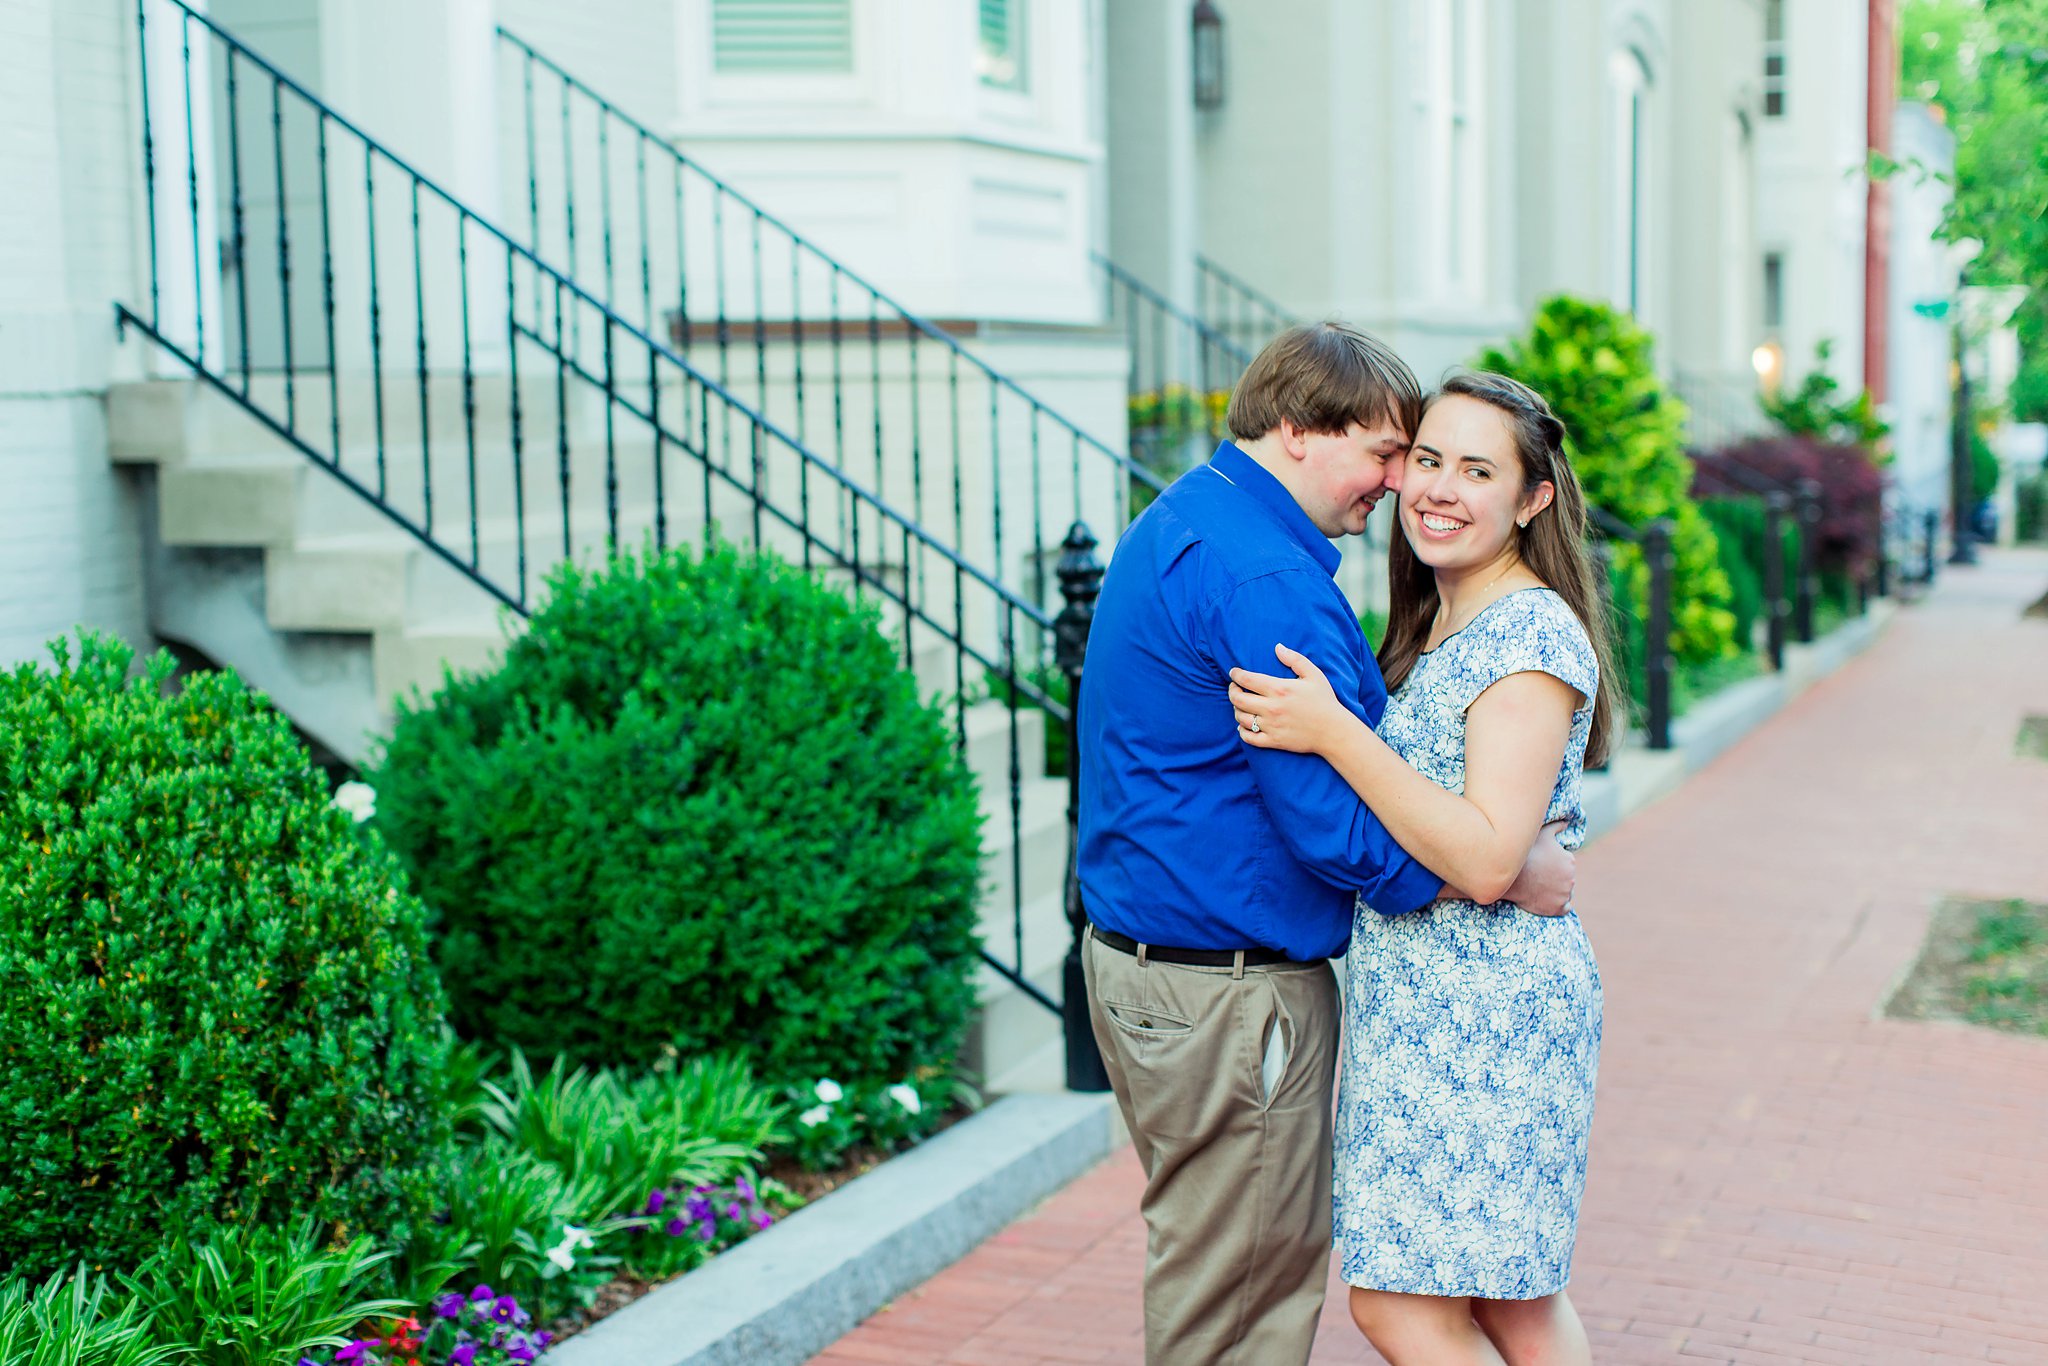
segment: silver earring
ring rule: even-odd
[[[1518,519],[1517,523],[1518,529],[1526,530],[1528,523],[1526,519]]]

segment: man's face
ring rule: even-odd
[[[1410,442],[1409,434],[1391,419],[1369,428],[1355,421],[1339,434],[1298,433],[1302,449],[1302,487],[1299,501],[1318,529],[1331,538],[1361,534],[1375,505],[1384,494],[1398,490],[1400,473]]]

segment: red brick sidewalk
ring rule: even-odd
[[[2048,764],[2012,757],[2021,715],[2048,712],[2048,620],[2020,621],[2019,610],[2048,587],[2048,555],[2006,553],[1973,570],[1949,570],[1935,595],[1896,618],[1883,640],[1664,801],[1640,813],[1586,851],[1578,897],[1604,969],[1608,1018],[1591,1168],[1572,1288],[1603,1362],[1871,1363],[1932,1360],[2048,1363],[2048,1041],[1877,1018],[1890,985],[1915,956],[1933,902],[1949,893],[2048,898]],[[816,1358],[821,1363],[1140,1362],[1140,1175],[1128,1149]],[[1343,1314],[1340,1290],[1328,1304],[1317,1362],[1376,1362]]]

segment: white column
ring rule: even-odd
[[[1109,256],[1115,263],[1192,312],[1194,301],[1194,260],[1199,244],[1192,68],[1191,6],[1186,0],[1117,0],[1108,6],[1107,118],[1109,141]],[[1248,85],[1252,73],[1228,72],[1226,77]]]
[[[215,45],[205,26],[165,0],[143,0],[144,62],[154,190],[150,202],[154,243],[155,294],[159,331],[213,371],[223,369],[228,357],[221,309],[220,238],[216,209],[211,67]],[[152,364],[167,374],[184,369],[174,359],[154,354]],[[204,14],[206,0],[192,0],[191,8]]]
[[[452,196],[486,223],[501,221],[495,35],[490,0],[321,0],[321,94],[327,103],[419,174]],[[457,214],[444,199],[422,188],[419,197],[419,281],[415,281],[412,178],[383,157],[373,158],[378,298],[382,368],[409,369],[416,364],[422,297],[429,369],[442,372],[460,367],[463,351],[462,273],[457,269]],[[360,140],[330,131],[330,189],[336,212],[337,291],[349,293],[352,305],[336,319],[349,330],[337,347],[351,368],[369,362],[367,307],[352,306],[369,290],[365,169]],[[502,368],[505,344],[505,250],[491,233],[472,223],[462,232],[469,256],[469,346],[472,363],[480,369]]]

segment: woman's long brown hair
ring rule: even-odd
[[[1558,593],[1578,617],[1596,653],[1599,676],[1586,759],[1589,767],[1604,763],[1609,750],[1618,687],[1588,539],[1588,514],[1585,496],[1564,449],[1566,430],[1539,393],[1510,378],[1485,371],[1453,375],[1425,404],[1424,412],[1446,396],[1465,396],[1491,405],[1506,417],[1523,473],[1523,497],[1547,480],[1555,489],[1553,503],[1516,534],[1520,559],[1543,583]],[[1431,630],[1438,600],[1433,570],[1417,557],[1404,532],[1393,535],[1389,553],[1390,608],[1387,631],[1377,656],[1389,689],[1398,687],[1412,669]]]

